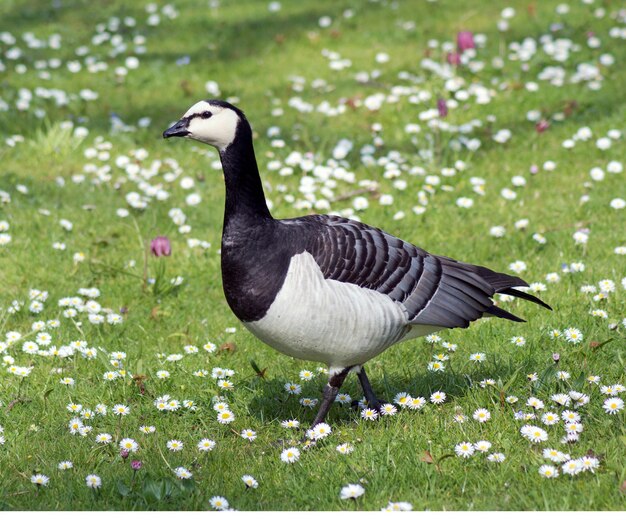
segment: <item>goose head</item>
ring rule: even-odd
[[[241,129],[248,124],[242,111],[227,102],[219,100],[202,100],[190,107],[180,120],[163,132],[163,138],[178,137],[185,137],[214,146],[220,151],[226,150],[235,140]]]

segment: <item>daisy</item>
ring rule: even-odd
[[[567,394],[559,393],[551,396],[551,400],[559,405],[564,406],[566,407],[570,405],[571,401],[571,399]]]
[[[616,414],[624,408],[624,403],[621,399],[616,397],[612,397],[605,400],[603,404],[603,408],[607,414]]]
[[[596,457],[585,456],[578,460],[580,460],[583,471],[590,471],[594,473],[596,468],[599,468],[600,462]]]
[[[559,475],[558,469],[550,465],[542,465],[539,469],[539,473],[542,477],[547,478],[557,478]]]
[[[250,442],[254,441],[257,437],[257,436],[256,432],[250,429],[245,429],[241,431],[240,436],[245,439],[249,440]]]
[[[235,418],[234,414],[230,411],[228,410],[224,410],[226,411],[219,412],[217,416],[217,419],[219,423],[223,424],[227,424],[233,422]]]
[[[542,415],[541,419],[544,424],[549,426],[554,425],[560,420],[558,415],[556,413],[548,412]]]
[[[315,374],[310,371],[306,370],[302,370],[299,374],[300,379],[304,381],[309,381],[313,379]]]
[[[142,426],[138,429],[143,433],[146,434],[150,434],[155,432],[156,430],[155,426]]]
[[[516,336],[512,338],[511,339],[511,343],[512,343],[517,346],[521,347],[525,345],[526,343],[526,339],[522,336]]]
[[[313,430],[315,439],[321,439],[325,438],[330,435],[332,431],[331,427],[327,424],[322,422],[322,423],[318,424],[311,429]]]
[[[506,458],[504,454],[497,452],[499,453],[494,453],[489,455],[487,458],[488,461],[498,463],[503,463]]]
[[[418,398],[411,398],[408,403],[407,406],[408,408],[413,410],[416,411],[420,409],[426,405],[426,399],[420,396],[416,397]]]
[[[463,442],[455,445],[455,451],[456,455],[464,458],[468,458],[474,454],[475,450],[474,446],[468,442]]]
[[[66,407],[66,409],[70,412],[78,413],[79,412],[82,410],[82,405],[71,402]]]
[[[300,424],[299,421],[295,420],[286,420],[281,422],[281,426],[285,428],[291,429],[295,429],[299,428]]]
[[[31,476],[31,482],[36,485],[39,486],[47,486],[49,481],[49,477],[45,475],[41,474],[35,474]]]
[[[379,415],[377,411],[375,409],[369,408],[364,408],[361,413],[361,417],[364,419],[373,421],[377,419]]]
[[[569,455],[554,449],[547,448],[543,450],[543,458],[558,463],[562,463],[570,459]]]
[[[380,414],[383,416],[392,416],[396,414],[397,412],[397,408],[392,404],[387,403],[380,407]]]
[[[81,419],[76,417],[71,419],[68,425],[71,434],[75,434],[78,433],[83,426],[83,423]]]
[[[92,426],[82,426],[78,431],[81,436],[87,436],[92,430],[93,429]]]
[[[108,444],[112,441],[112,437],[110,434],[106,433],[101,433],[97,435],[95,439],[97,444]]]
[[[338,393],[335,399],[335,401],[343,405],[343,404],[347,404],[351,402],[352,400],[351,396],[349,394],[343,393]]]
[[[184,448],[184,444],[183,442],[179,440],[174,439],[172,440],[168,440],[166,444],[167,448],[171,451],[180,451]]]
[[[102,483],[101,479],[98,475],[94,474],[90,474],[85,477],[86,484],[87,486],[93,489],[97,489],[101,487]]]
[[[478,408],[473,414],[473,418],[479,422],[483,423],[487,421],[491,418],[490,412],[486,409],[482,408]]]
[[[283,462],[288,463],[294,463],[298,461],[300,457],[300,452],[298,448],[292,447],[282,451],[280,457]]]
[[[578,422],[581,420],[580,416],[577,412],[573,411],[563,411],[561,415],[562,419],[567,423]]]
[[[510,395],[512,396],[507,396],[505,400],[506,400],[507,403],[513,404],[517,402],[518,401],[518,397],[514,396]]]
[[[288,382],[284,385],[285,391],[290,394],[300,394],[301,392],[301,386],[297,384]]]
[[[127,406],[120,404],[116,404],[113,408],[112,410],[115,415],[124,416],[128,415],[130,412],[130,408]]]
[[[353,446],[348,443],[344,443],[342,444],[337,446],[336,449],[339,453],[343,454],[347,454],[352,453],[354,449]]]
[[[446,398],[446,394],[443,392],[438,391],[434,393],[433,393],[430,398],[431,403],[436,404],[441,404],[445,402]]]
[[[409,405],[411,400],[413,399],[411,397],[408,393],[404,392],[399,392],[394,398],[394,403],[395,403],[403,407]]]
[[[488,452],[492,445],[489,441],[483,440],[476,442],[474,445],[475,450],[481,452]]]
[[[135,452],[137,451],[139,447],[138,443],[134,440],[130,438],[123,438],[119,443],[119,447],[123,450],[129,452]]]
[[[318,402],[318,399],[305,398],[301,398],[299,402],[304,407],[312,408],[316,406]]]
[[[607,395],[616,394],[616,393],[613,386],[604,386],[604,385],[600,387],[600,392],[603,394]]]
[[[234,383],[230,381],[225,379],[220,379],[217,384],[220,389],[226,390],[230,390],[234,389]]]
[[[229,509],[229,504],[227,500],[223,497],[219,496],[213,496],[209,501],[209,503],[212,508],[216,510],[225,510]]]
[[[581,433],[583,430],[583,426],[581,423],[577,422],[571,422],[565,424],[565,430],[568,434],[571,433]]]
[[[193,475],[192,474],[189,470],[181,466],[179,467],[178,467],[173,470],[177,478],[183,480],[191,479]]]
[[[225,402],[219,401],[221,402],[218,402],[213,405],[213,409],[218,412],[221,412],[229,410],[229,405]]]
[[[485,361],[486,357],[487,356],[483,353],[473,353],[475,354],[471,354],[469,360],[475,362],[481,362]]]
[[[465,415],[461,414],[456,414],[453,418],[455,422],[456,422],[461,424],[466,422],[467,418]]]
[[[445,366],[443,363],[439,362],[430,362],[428,365],[428,370],[432,372],[441,372],[445,371]]]
[[[75,385],[75,381],[73,378],[67,377],[65,377],[59,380],[62,385],[66,385],[71,386]]]
[[[243,481],[247,488],[251,488],[255,489],[258,488],[258,482],[252,476],[248,475],[243,475],[242,477],[242,481]]]
[[[340,498],[344,500],[349,499],[355,499],[363,495],[365,492],[364,488],[358,484],[349,484],[343,487],[340,492]]]
[[[548,333],[550,338],[552,339],[556,339],[560,338],[562,334],[560,330],[556,329],[550,329],[549,333]]]
[[[575,328],[568,328],[564,330],[563,334],[565,338],[568,342],[576,344],[581,342],[583,338],[583,334],[579,329]]]
[[[389,502],[389,503],[386,508],[381,508],[381,511],[413,511],[413,505],[407,502]]]
[[[213,450],[216,445],[216,442],[207,438],[203,438],[198,442],[197,447],[198,450],[204,452]]]
[[[544,408],[544,404],[540,399],[533,397],[531,397],[527,400],[526,405],[531,407],[536,410],[539,410]]]
[[[574,459],[566,462],[562,464],[561,468],[564,474],[568,474],[571,476],[577,475],[579,473],[583,470],[583,466],[580,459]]]
[[[534,443],[542,442],[548,440],[548,435],[546,431],[536,426],[526,425],[520,429],[521,434],[530,441]]]
[[[454,352],[457,350],[458,345],[448,342],[442,342],[441,346],[448,350]]]
[[[62,461],[57,465],[58,469],[64,471],[64,470],[68,470],[73,468],[73,464],[71,461],[67,460],[66,461]]]

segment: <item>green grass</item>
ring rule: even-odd
[[[601,408],[605,396],[584,378],[600,374],[603,385],[626,383],[624,331],[626,262],[613,249],[626,245],[624,211],[608,207],[612,198],[626,198],[624,171],[592,183],[589,169],[625,159],[624,138],[603,152],[594,143],[612,128],[625,132],[623,41],[608,37],[609,29],[621,24],[609,17],[619,6],[607,1],[605,18],[592,17],[595,7],[573,1],[569,15],[556,15],[554,2],[511,2],[517,12],[507,33],[497,32],[498,10],[488,1],[434,2],[283,1],[280,13],[269,13],[266,1],[225,1],[215,10],[205,1],[176,0],[177,18],[148,27],[144,5],[113,0],[100,2],[68,1],[55,9],[50,2],[7,0],[0,5],[0,17],[25,55],[15,62],[2,57],[12,45],[1,43],[0,95],[11,107],[0,115],[0,189],[10,193],[12,202],[0,206],[0,220],[9,222],[12,242],[0,247],[0,342],[10,330],[29,335],[33,321],[59,318],[61,327],[49,330],[57,347],[79,339],[100,350],[96,359],[38,357],[21,352],[22,340],[3,352],[34,371],[24,380],[0,369],[0,420],[6,443],[0,446],[0,509],[63,510],[92,509],[209,509],[208,498],[220,494],[239,510],[378,510],[390,501],[410,501],[416,510],[624,510],[626,412],[608,416]],[[370,422],[337,403],[328,417],[334,433],[290,466],[280,461],[280,452],[302,435],[280,427],[281,420],[297,418],[305,429],[315,415],[283,390],[285,381],[301,382],[304,396],[319,398],[326,378],[322,373],[309,383],[299,381],[299,370],[319,367],[278,354],[248,334],[228,308],[220,286],[219,249],[223,208],[223,182],[202,145],[160,139],[162,130],[205,94],[205,81],[218,81],[223,97],[237,97],[257,135],[254,147],[275,217],[301,216],[284,195],[299,196],[300,172],[285,178],[266,168],[271,159],[284,160],[291,151],[314,152],[318,163],[327,160],[341,137],[355,142],[346,160],[357,181],[373,180],[394,197],[393,206],[380,206],[374,195],[360,218],[430,251],[504,271],[517,259],[527,262],[524,280],[545,282],[545,274],[558,271],[562,280],[539,295],[555,309],[551,312],[518,301],[504,305],[529,322],[523,325],[491,319],[440,335],[458,346],[442,373],[430,373],[426,366],[442,348],[417,340],[394,347],[367,364],[368,374],[378,395],[390,401],[400,391],[427,398],[436,390],[446,391],[447,403]],[[454,124],[482,120],[473,135],[483,142],[479,151],[453,150],[448,133],[433,134],[417,116],[435,101],[414,105],[404,96],[376,111],[351,106],[339,117],[297,112],[286,103],[294,95],[314,104],[347,98],[355,102],[402,84],[448,98],[442,80],[419,67],[429,38],[450,41],[464,28],[489,36],[477,58],[486,62],[483,72],[459,71],[468,85],[475,80],[495,91],[491,104],[459,103],[446,120]],[[602,53],[612,53],[616,64],[602,69],[602,89],[592,91],[583,83],[555,87],[542,80],[536,93],[522,88],[553,60],[539,50],[523,73],[519,62],[506,60],[502,71],[491,67],[491,57],[505,54],[510,42],[542,36],[558,20],[565,25],[557,34],[582,45],[563,65],[569,77],[579,62],[596,62]],[[587,393],[592,401],[580,410],[585,428],[577,444],[561,445],[562,424],[548,429],[550,441],[533,447],[518,433],[522,424],[512,416],[533,395],[550,405],[550,395],[574,389]],[[170,197],[120,219],[115,210],[128,207],[124,195],[138,188],[113,161],[141,147],[149,152],[141,167],[174,158],[203,200],[196,208],[184,204],[189,191],[164,176],[171,169],[163,166],[149,182],[168,190]],[[402,173],[408,189],[398,192],[380,167],[361,164],[359,148],[372,142],[371,124],[382,124],[376,159],[395,149],[407,164],[434,174],[462,159],[468,168],[443,182],[452,188],[433,191],[425,215],[413,214],[424,177]],[[120,81],[113,72],[133,50],[107,58],[109,47],[91,44],[96,25],[114,17],[134,16],[138,24],[119,33],[147,37],[139,68]],[[91,325],[83,313],[73,321],[65,319],[56,302],[83,287],[98,287],[101,306],[125,312],[123,325]],[[554,447],[579,458],[590,450],[602,460],[598,471],[548,480],[537,475],[543,447]],[[74,50],[83,45],[109,65],[107,72],[70,74],[64,64],[46,80],[39,79],[33,61],[45,59],[75,60]],[[172,239],[172,257],[148,260],[148,276],[184,277],[183,285],[157,294],[142,282],[145,246],[158,234]],[[19,88],[54,87],[73,94],[88,88],[100,94],[96,101],[71,100],[63,108],[35,97],[28,112],[14,109]],[[93,430],[86,438],[68,434],[70,400],[90,408],[106,403],[110,414],[90,420]],[[453,455],[457,442],[486,439],[507,456],[503,464],[488,463],[482,454],[465,460]],[[152,400],[165,393],[197,403],[197,412],[158,413]],[[221,393],[214,379],[193,377],[193,371],[217,367],[235,369],[233,392]],[[132,470],[115,445],[125,436],[136,439],[141,448],[129,458],[144,461],[131,486]],[[617,290],[599,304],[579,289],[604,279],[614,279]],[[237,418],[230,426],[217,423],[211,397],[225,394]],[[61,49],[29,49],[20,36],[30,30],[40,39],[59,32]],[[103,382],[104,371],[113,370],[106,353],[125,351],[125,379]],[[585,337],[579,346],[548,338],[549,328],[578,327]],[[150,116],[151,125],[129,133],[111,133],[111,111],[129,125]],[[525,115],[536,108],[546,117],[565,112],[541,135]],[[28,313],[28,291],[33,288],[50,292],[42,314]],[[528,179],[515,201],[501,199],[499,191],[520,173]],[[593,139],[568,151],[560,145],[584,125],[593,129]],[[98,136],[111,143],[110,161],[85,158]],[[340,488],[349,483],[361,483],[367,492],[355,502],[339,500]],[[181,235],[167,213],[173,207],[184,209],[192,233]],[[86,164],[111,165],[111,179],[95,185]],[[329,70],[325,48],[353,61],[342,71]],[[164,355],[183,352],[184,345],[197,345],[201,351],[175,363],[165,362]],[[69,120],[90,129],[81,141],[59,123]],[[171,470],[180,465],[193,471],[193,483],[178,483]],[[355,82],[354,74],[380,68],[381,76],[366,85]],[[279,125],[285,148],[272,148],[266,130]],[[87,473],[100,474],[104,485],[97,493],[84,486]],[[218,442],[213,452],[199,454],[194,445],[205,436]],[[571,235],[580,228],[591,229],[588,245],[575,245]],[[38,490],[29,480],[36,471],[51,477],[49,486]],[[491,421],[481,425],[470,416],[480,406],[491,411]],[[514,134],[507,144],[496,144],[490,136],[504,127]],[[529,166],[554,160],[557,169],[529,175]],[[584,261],[585,272],[562,274],[561,264]],[[130,416],[114,418],[110,409],[119,402],[131,406]],[[406,124],[421,123],[417,146],[404,131]],[[349,377],[342,391],[361,398],[356,378]],[[113,444],[98,447],[93,438],[102,431],[113,435]],[[168,452],[165,443],[174,437],[185,443],[182,453]],[[323,78],[334,88],[326,94],[310,86],[314,79]],[[188,237],[210,241],[211,249],[187,248]],[[591,49],[585,44],[588,30],[600,37],[602,48]],[[473,193],[471,177],[485,179],[485,196]],[[259,489],[246,489],[240,478],[247,473],[258,479]],[[402,70],[423,78],[417,86],[397,77]],[[354,444],[354,453],[344,456],[334,450],[343,441]],[[454,202],[463,195],[474,198],[473,208],[461,209]],[[248,427],[259,436],[252,444],[236,435]],[[356,186],[339,181],[334,195],[350,194]],[[505,238],[488,236],[491,225],[506,226]],[[302,93],[292,90],[293,75],[307,79]],[[484,364],[469,363],[471,352],[486,352]],[[334,20],[330,29],[319,28],[318,19],[327,14]],[[201,349],[208,340],[223,348],[212,355]],[[59,472],[57,462],[72,459],[74,470]],[[531,222],[526,230],[515,230],[514,222],[525,217]],[[4,141],[16,133],[25,138],[13,148]],[[12,300],[26,302],[18,313],[8,313]],[[594,307],[607,310],[609,319],[591,317]],[[379,51],[391,55],[387,64],[373,62]],[[158,432],[142,436],[140,425],[155,425]],[[556,369],[570,372],[570,381],[557,381]],[[478,383],[492,377],[498,385],[483,390]],[[514,347],[511,337],[524,335],[526,346]],[[59,227],[60,218],[73,222],[71,233]],[[352,206],[350,198],[332,204],[338,210]],[[514,406],[501,402],[508,394],[520,397]],[[542,232],[549,242],[541,246],[531,237]],[[462,426],[452,419],[459,412],[470,418]],[[73,388],[59,384],[62,377],[75,378]],[[172,373],[166,381],[155,376],[162,368]],[[27,64],[27,73],[15,73],[16,62]],[[85,253],[85,262],[74,264],[73,253]],[[53,242],[66,242],[66,251],[52,250]],[[416,23],[411,32],[399,27],[406,20]],[[35,107],[47,110],[44,119],[33,115]],[[75,185],[71,177],[83,173],[86,181]],[[283,116],[271,116],[273,106],[284,108]],[[419,156],[425,148],[434,154],[431,160]],[[562,356],[557,369],[552,361],[555,351]],[[403,220],[392,219],[397,210],[407,213]],[[528,382],[529,373],[538,373],[539,382]],[[175,63],[188,56],[188,66]]]

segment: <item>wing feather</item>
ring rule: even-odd
[[[511,287],[527,285],[519,278],[492,271],[486,268],[461,262],[447,257],[436,256],[373,227],[339,217],[317,215],[286,221],[296,223],[300,226],[314,227],[300,233],[303,250],[310,252],[319,266],[325,278],[353,284],[376,291],[403,305],[410,324],[451,328],[468,326],[470,322],[488,314],[516,321],[524,321],[494,305],[492,298],[495,293],[506,290],[510,294]],[[535,297],[520,292],[519,297],[547,306]]]

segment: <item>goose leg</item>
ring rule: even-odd
[[[328,384],[323,388],[323,399],[321,403],[317,414],[311,426],[311,428],[316,426],[318,424],[324,422],[332,404],[334,401],[345,379],[352,367],[347,367],[329,378]]]
[[[381,406],[386,401],[379,400],[373,391],[372,387],[366,374],[363,366],[357,374],[358,378],[360,382],[365,396],[369,406],[379,412]]]

